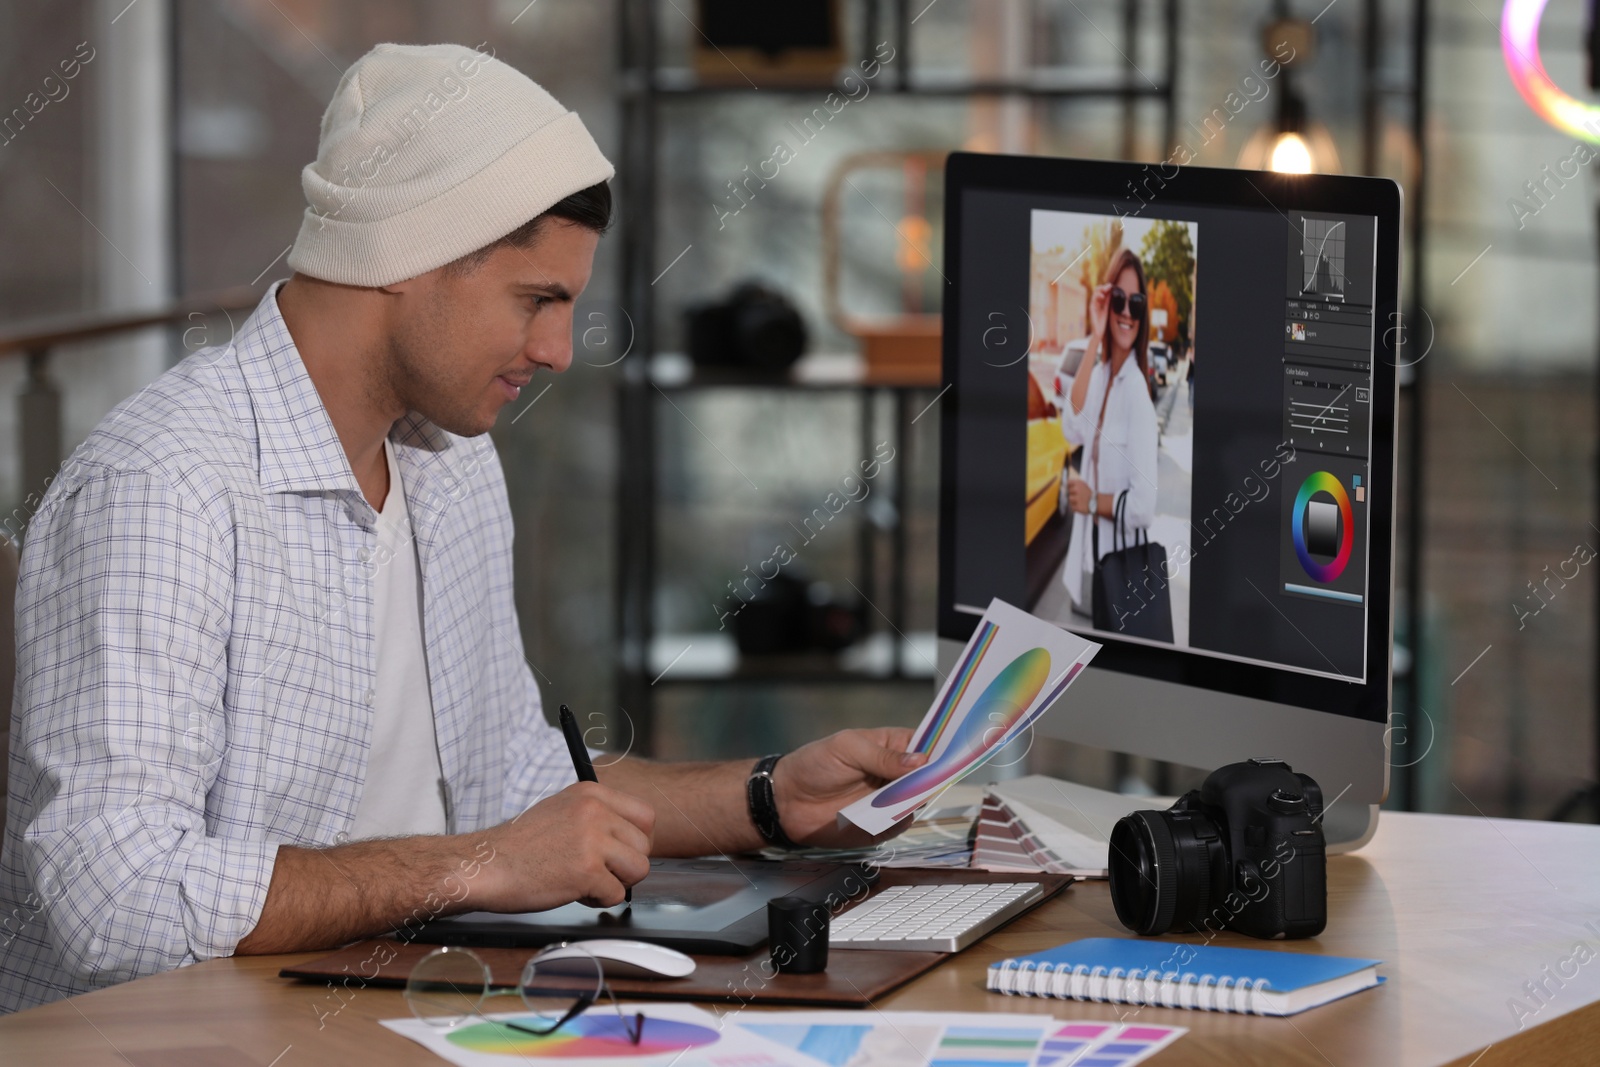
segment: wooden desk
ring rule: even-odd
[[[1503,1064],[1600,1062],[1600,827],[1442,816],[1385,814],[1375,840],[1358,854],[1330,859],[1330,930],[1317,940],[1268,947],[1383,958],[1387,985],[1285,1020],[1144,1008],[1139,1019],[1188,1027],[1192,1032],[1151,1062],[1162,1064],[1301,1065],[1453,1064],[1492,1067]],[[430,1053],[376,1025],[375,1020],[409,1015],[399,991],[366,989],[335,995],[326,988],[275,978],[282,965],[319,954],[212,961],[0,1018],[0,1063],[136,1067],[299,1067],[306,1064],[438,1064]],[[1067,1018],[1114,1019],[1133,1008],[1002,997],[983,991],[984,967],[994,960],[1086,936],[1127,936],[1116,921],[1104,882],[1081,884],[876,1005],[885,1009],[1032,1011]],[[1597,954],[1576,970],[1520,1031],[1508,1003],[1518,999],[1534,1008],[1522,986],[1549,966],[1553,974],[1581,941]],[[1261,947],[1263,943],[1224,934],[1217,943]]]

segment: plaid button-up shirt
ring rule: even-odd
[[[324,846],[345,841],[366,776],[373,711],[375,647],[371,577],[378,566],[376,521],[277,308],[275,285],[228,346],[197,351],[107,416],[54,478],[26,533],[17,601],[18,656],[7,823],[0,858],[0,1013],[232,952],[259,920],[279,845]],[[423,592],[425,649],[451,832],[493,826],[575,779],[560,733],[548,725],[521,641],[512,590],[512,523],[502,471],[490,438],[458,438],[411,411],[391,431],[416,538]]]

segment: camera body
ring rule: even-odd
[[[802,355],[808,338],[803,319],[791,301],[774,288],[757,282],[746,282],[736,286],[725,300],[692,306],[685,313],[687,347],[692,360],[699,366],[738,369],[753,373],[778,374],[788,369]]]
[[[1318,935],[1326,926],[1326,845],[1320,822],[1323,805],[1320,787],[1310,776],[1296,773],[1280,759],[1254,759],[1225,766],[1210,774],[1199,789],[1185,794],[1167,811],[1135,811],[1118,822],[1111,836],[1110,874],[1112,895],[1120,921],[1140,934],[1161,934],[1175,928],[1202,930],[1228,929],[1259,938],[1298,938]]]

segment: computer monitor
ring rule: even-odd
[[[1044,735],[1206,770],[1251,757],[1280,757],[1322,785],[1330,846],[1354,847],[1371,835],[1388,784],[1387,725],[1390,704],[1400,190],[1389,180],[958,153],[946,165],[944,269],[939,631],[941,660],[950,665],[993,596],[1104,644],[1092,666],[1038,727]],[[1109,282],[1105,316],[1095,317],[1096,289]],[[1102,350],[1116,360],[1097,371]]]

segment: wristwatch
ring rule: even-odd
[[[766,755],[756,765],[747,782],[747,798],[751,819],[762,838],[770,845],[785,849],[794,849],[800,847],[783,832],[776,803],[772,772],[783,753]]]

